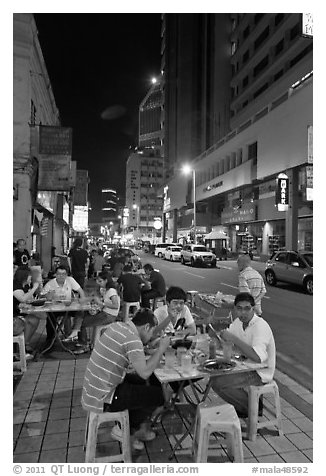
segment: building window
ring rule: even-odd
[[[265,83],[262,87],[257,90],[253,95],[254,98],[258,97],[259,95],[265,91],[268,87],[268,83]]]
[[[276,81],[284,74],[283,69],[281,70],[277,73],[274,75],[274,82]]]
[[[249,50],[248,50],[243,54],[242,61],[244,65],[249,59]]]
[[[242,108],[243,108],[247,106],[249,101],[247,100],[242,103]]]
[[[263,18],[265,14],[263,13],[257,13],[256,15],[255,13],[254,20],[254,24],[257,25],[262,18]]]
[[[284,13],[278,13],[275,17],[275,21],[274,23],[276,27],[283,19],[285,15]]]
[[[275,47],[275,56],[277,56],[284,48],[284,39],[283,39],[277,43]]]
[[[237,43],[234,41],[232,41],[231,44],[231,55],[234,55],[235,51],[236,53],[237,47]]]
[[[255,41],[254,44],[254,50],[255,50],[266,40],[269,35],[269,26],[265,28],[265,29],[258,37]]]
[[[255,77],[264,70],[267,66],[269,62],[269,58],[270,57],[266,56],[259,62],[254,69],[254,77]]]
[[[248,160],[255,159],[257,159],[257,141],[253,143],[248,145]]]
[[[294,66],[298,61],[299,61],[307,54],[311,51],[312,51],[313,47],[312,43],[309,45],[300,53],[294,58],[292,59],[290,63],[290,67]]]
[[[249,77],[248,75],[243,79],[242,84],[242,86],[243,88],[247,86],[249,81]]]
[[[243,40],[247,38],[249,36],[250,32],[250,26],[248,25],[243,32]]]
[[[301,29],[301,25],[302,24],[298,23],[290,30],[290,40],[292,40],[298,36],[299,36]]]
[[[32,99],[31,101],[30,120],[30,124],[33,125],[37,124],[36,123],[36,108],[34,103]]]

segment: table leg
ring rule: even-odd
[[[50,313],[53,319],[49,319],[49,321],[53,329],[54,333],[53,339],[52,340],[49,346],[48,346],[39,353],[39,355],[42,355],[52,349],[53,345],[57,339],[62,349],[66,352],[68,352],[76,359],[74,352],[64,345],[59,336],[59,331],[60,331],[63,324],[68,315],[68,312],[66,312],[62,319],[61,323],[57,323],[57,318],[54,313]],[[55,322],[56,324],[53,323]]]

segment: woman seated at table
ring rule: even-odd
[[[116,285],[108,272],[100,272],[96,280],[100,287],[100,292],[101,298],[93,295],[92,300],[97,306],[99,310],[96,314],[86,313],[83,319],[78,319],[75,324],[72,333],[73,335],[77,335],[80,330],[79,338],[79,342],[85,345],[87,341],[86,328],[90,327],[94,327],[107,325],[117,320],[117,318],[120,308],[120,298],[117,292]]]
[[[32,279],[31,270],[27,268],[18,268],[14,276],[13,287],[13,305],[14,327],[14,335],[17,335],[24,331],[25,343],[25,349],[27,354],[27,358],[31,358],[30,353],[34,351],[30,345],[30,341],[38,326],[40,318],[38,316],[31,314],[25,314],[19,309],[19,304],[28,302],[33,300],[34,294],[37,290],[39,286],[39,282],[35,282],[32,287],[30,287]]]

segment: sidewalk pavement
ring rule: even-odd
[[[90,354],[79,356],[75,361],[69,353],[61,353],[63,358],[57,359],[55,351],[42,361],[29,363],[26,373],[22,377],[14,393],[13,404],[13,435],[14,441],[13,462],[18,463],[83,463],[85,459],[83,446],[86,416],[80,402],[84,373]],[[241,420],[243,430],[243,446],[245,463],[311,463],[313,459],[312,393],[281,372],[276,371],[275,378],[280,389],[284,436],[278,436],[277,429],[269,428],[261,429],[255,442],[246,440],[245,420]],[[191,446],[192,438],[188,436],[172,460],[168,459],[176,437],[180,436],[189,424],[189,414],[185,413],[181,406],[178,412],[166,416],[156,427],[157,437],[154,441],[145,444],[144,450],[133,454],[133,462],[142,463],[192,463]],[[109,424],[100,428],[97,449],[97,456],[104,456],[110,452],[116,453],[119,443],[111,439]],[[224,440],[214,438],[210,443],[208,462],[230,462],[225,450]],[[264,418],[269,419],[273,407],[272,398],[268,394],[264,399]],[[212,390],[208,398],[218,404],[222,402]]]

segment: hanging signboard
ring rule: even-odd
[[[307,159],[308,163],[312,164],[313,162],[313,126],[308,126],[308,155]]]
[[[72,151],[72,128],[68,127],[48,126],[39,126],[39,154],[61,156],[67,156],[71,157]]]
[[[77,169],[76,178],[76,184],[74,192],[74,205],[79,206],[86,206],[88,201],[88,185],[89,181],[88,176],[88,170],[83,170]]]
[[[57,191],[69,191],[70,187],[71,187],[70,182],[70,165],[71,161],[69,156],[43,156],[39,161],[38,190]]]
[[[280,174],[279,174],[276,180],[276,189],[275,193],[276,203],[277,206],[279,211],[285,211],[288,209],[289,201],[289,179],[287,175],[282,173]]]

